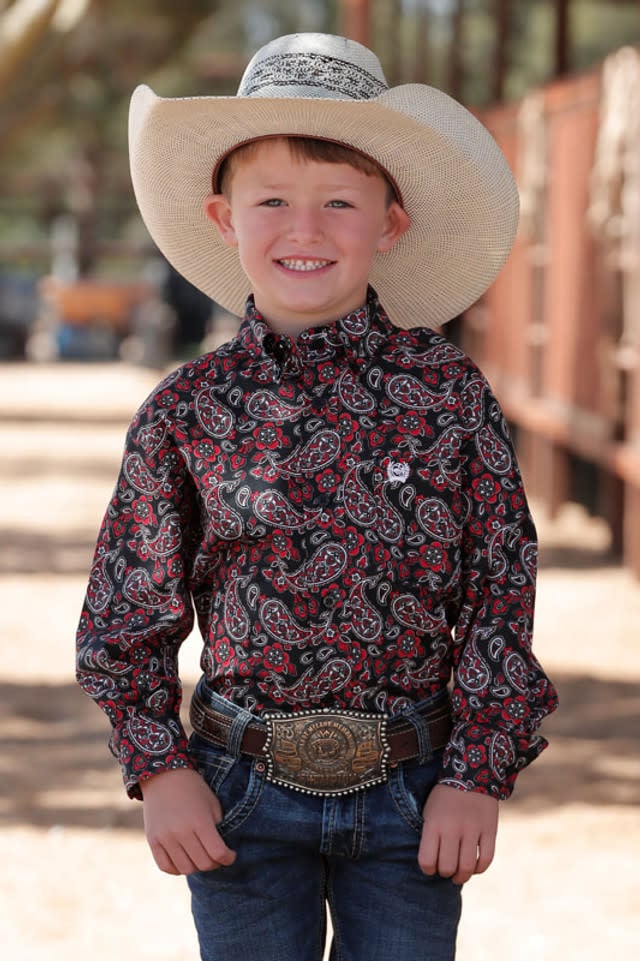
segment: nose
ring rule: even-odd
[[[306,245],[316,243],[322,238],[323,232],[320,213],[318,211],[308,208],[298,208],[292,210],[288,227],[288,235],[290,240],[300,245]]]

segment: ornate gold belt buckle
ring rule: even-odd
[[[262,715],[268,727],[268,734],[264,749],[267,759],[267,780],[307,794],[338,796],[354,792],[386,780],[389,749],[386,733],[387,715],[348,711],[310,710],[294,714],[272,713]]]

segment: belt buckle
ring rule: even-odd
[[[387,761],[390,749],[387,739],[387,716],[383,714],[368,714],[363,712],[322,710],[305,711],[293,714],[281,713],[265,713],[263,719],[267,725],[267,739],[263,749],[267,757],[267,779],[273,783],[285,786],[304,793],[319,796],[337,796],[351,793],[385,781],[387,777]]]

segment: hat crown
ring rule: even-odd
[[[346,100],[371,100],[389,89],[380,62],[374,53],[355,41],[341,37],[317,33],[287,35],[271,41],[259,50],[250,61],[243,75],[237,93],[239,97],[299,98],[304,97]]]

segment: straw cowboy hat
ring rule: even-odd
[[[135,89],[130,106],[129,134],[131,174],[138,207],[151,236],[164,255],[188,280],[229,311],[241,316],[250,287],[235,248],[226,247],[204,210],[204,200],[212,189],[212,175],[228,152],[245,142],[275,135],[305,136],[339,142],[366,155],[388,172],[412,224],[390,251],[376,255],[370,279],[393,322],[400,327],[426,326],[437,327],[463,311],[485,291],[501,269],[514,241],[518,218],[518,192],[505,158],[487,130],[471,113],[443,92],[419,83],[389,88],[376,55],[360,44],[342,37],[320,34],[297,34],[278,38],[259,50],[248,65],[235,97],[160,98],[145,84]]]

